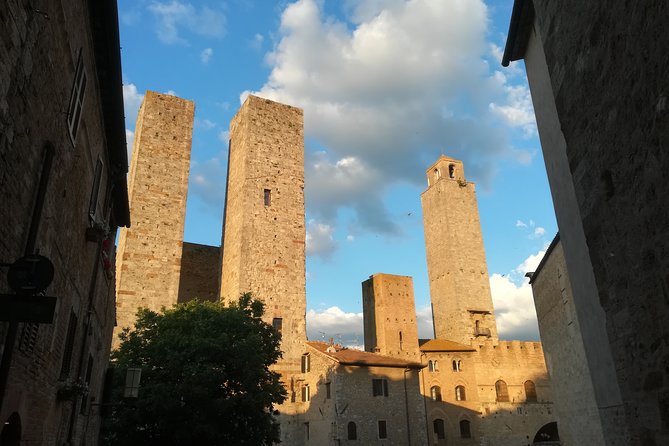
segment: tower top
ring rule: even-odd
[[[445,179],[463,182],[465,182],[464,169],[462,161],[450,158],[442,154],[437,161],[426,170],[426,175],[429,187],[436,183],[438,180]]]

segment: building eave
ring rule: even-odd
[[[534,9],[532,0],[515,0],[512,11],[507,39],[503,56],[501,63],[505,67],[509,66],[510,62],[524,58],[526,48],[534,18]]]

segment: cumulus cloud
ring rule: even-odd
[[[266,59],[272,69],[266,83],[253,94],[305,108],[305,133],[308,139],[317,141],[322,150],[308,157],[305,167],[307,179],[306,190],[310,210],[324,223],[333,224],[338,207],[348,207],[355,211],[359,228],[387,234],[399,234],[400,230],[382,201],[389,186],[401,182],[423,186],[422,172],[442,151],[466,161],[470,178],[485,185],[490,182],[500,157],[527,161],[527,153],[511,148],[506,117],[489,108],[491,103],[499,107],[512,106],[521,95],[510,97],[506,78],[493,73],[488,64],[490,48],[485,40],[488,21],[487,9],[483,1],[423,0],[350,1],[346,3],[347,23],[323,14],[321,1],[299,0],[287,6],[282,14],[278,42]],[[244,99],[250,92],[244,92],[239,99]]]
[[[499,337],[503,339],[538,340],[539,336],[537,319],[531,287],[528,279],[524,277],[525,273],[534,271],[545,254],[546,247],[538,252],[529,256],[509,274],[494,273],[490,278],[490,285],[498,328]]]
[[[132,127],[136,121],[139,109],[143,100],[144,95],[139,93],[135,84],[131,83],[123,86],[123,94],[126,123],[126,127],[130,123]]]
[[[127,151],[128,161],[130,162],[133,150],[134,140],[134,132],[128,129],[125,129],[127,147]]]
[[[306,256],[317,256],[323,259],[329,259],[337,248],[337,244],[333,236],[334,228],[330,225],[317,222],[312,219],[308,221],[306,229]]]
[[[312,310],[307,311],[306,317],[307,329],[307,335],[310,340],[321,340],[328,341],[331,337],[336,342],[346,345],[360,346],[364,343],[363,320],[363,313],[346,313],[338,307],[333,306],[320,311]]]
[[[210,130],[216,127],[216,123],[208,119],[205,119],[195,118],[194,122],[194,126],[197,128],[205,130]]]
[[[545,236],[545,228],[541,226],[536,225],[536,224],[533,220],[529,220],[527,223],[521,220],[517,220],[515,226],[527,234],[528,239],[539,239]]]
[[[213,49],[211,48],[205,48],[200,54],[200,59],[203,64],[208,64],[208,63],[213,55]]]
[[[431,306],[427,306],[417,310],[417,320],[418,335],[420,339],[430,339],[434,338],[433,318]]]
[[[185,30],[191,33],[207,37],[222,37],[225,33],[225,29],[226,19],[224,14],[207,6],[196,8],[191,4],[174,0],[170,2],[162,2],[154,1],[148,7],[149,11],[153,14],[156,20],[155,29],[157,36],[163,43],[170,44],[180,43],[185,45],[188,41],[180,34]]]
[[[509,126],[522,128],[526,136],[532,136],[537,134],[535,115],[533,109],[529,88],[525,85],[507,85],[505,88],[507,94],[505,106],[494,103],[489,104],[490,110],[495,114],[502,118]]]

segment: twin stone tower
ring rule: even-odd
[[[211,300],[236,301],[241,293],[249,292],[266,303],[265,321],[281,331],[283,357],[275,368],[287,384],[293,375],[299,374],[306,340],[304,153],[303,114],[301,109],[253,96],[248,97],[230,124],[227,178],[221,248],[183,242],[194,110],[193,101],[148,91],[138,114],[129,179],[129,191],[132,227],[121,231],[118,245],[116,287],[117,330],[114,343],[118,346],[118,333],[125,327],[132,327],[138,306],[156,310],[195,298]],[[498,341],[474,186],[465,180],[462,162],[442,156],[427,172],[428,189],[421,195],[435,337],[473,346],[473,340],[496,345]],[[408,327],[388,325],[399,309],[406,307],[415,314],[412,291],[398,294],[395,302],[390,292],[379,298],[379,292],[385,286],[392,286],[394,276],[374,275],[363,289],[365,308],[365,346],[367,351],[390,355],[393,344],[400,344],[397,354],[406,354],[406,360],[420,361],[418,345],[402,350],[402,342],[418,343],[414,315],[410,315]],[[291,411],[289,401],[281,413]],[[411,339],[402,339],[402,333],[411,334]]]

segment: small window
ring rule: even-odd
[[[302,373],[306,373],[310,371],[310,357],[309,353],[306,353],[302,355],[301,362],[301,371]]]
[[[458,386],[455,388],[455,392],[456,400],[459,401],[464,401],[466,400],[466,396],[465,387],[463,386]]]
[[[529,380],[524,383],[524,387],[526,396],[526,401],[529,402],[535,402],[537,401],[537,397],[536,388],[534,382],[530,380]]]
[[[453,360],[452,363],[452,367],[453,371],[459,372],[462,371],[461,364],[461,360]]]
[[[385,379],[373,379],[373,396],[383,396],[387,397],[388,395],[388,381]]]
[[[83,62],[83,56],[81,50],[78,57],[74,80],[71,93],[67,117],[67,122],[69,134],[72,143],[74,146],[80,123],[83,107],[85,89],[87,80]]]
[[[400,350],[403,350],[403,336],[401,330],[399,333],[399,346]]]
[[[309,422],[305,422],[304,425],[305,435],[305,439],[308,440],[310,439],[310,429]]]
[[[434,178],[435,180],[440,178],[441,174],[439,170],[440,169],[435,168],[433,172]]]
[[[387,430],[386,421],[384,420],[379,420],[378,423],[378,435],[379,439],[386,439],[387,437]]]
[[[460,426],[460,434],[461,438],[471,438],[471,425],[470,421],[466,420],[461,420],[459,424]]]
[[[308,384],[305,384],[302,388],[302,400],[303,402],[307,402],[310,401],[310,389]]]
[[[272,325],[275,330],[280,334],[281,334],[282,330],[282,318],[273,318]]]
[[[271,204],[271,190],[269,189],[264,189],[264,205],[265,207],[269,207]]]
[[[85,377],[85,382],[88,388],[90,386],[93,368],[93,357],[89,354],[86,372]],[[84,415],[86,414],[87,405],[88,401],[88,394],[83,396],[80,411],[81,414]]]
[[[326,399],[330,399],[331,397],[331,384],[330,382],[326,382],[325,384],[326,392]]]
[[[347,439],[350,440],[357,440],[357,427],[356,423],[352,421],[348,423],[347,428],[347,434],[348,432]]]
[[[507,384],[502,380],[499,380],[495,383],[496,397],[497,402],[508,402],[509,400]]]
[[[90,225],[93,225],[98,219],[98,223],[102,223],[102,222],[98,213],[98,202],[100,187],[103,165],[102,160],[98,158],[96,165],[94,176],[89,204],[89,208],[88,212]]]
[[[431,399],[434,401],[442,401],[442,399],[441,390],[439,386],[435,386],[431,387]]]
[[[436,360],[429,360],[428,363],[428,370],[431,372],[437,372],[438,370],[438,361]]]
[[[62,361],[60,375],[60,379],[64,379],[68,377],[70,372],[73,350],[78,319],[74,311],[71,311],[68,326],[65,343],[63,350]]]
[[[455,176],[455,166],[452,164],[450,164],[449,167],[449,176],[452,180]]]
[[[433,427],[434,433],[437,439],[445,439],[445,429],[444,420],[442,419],[435,419],[433,422]]]

